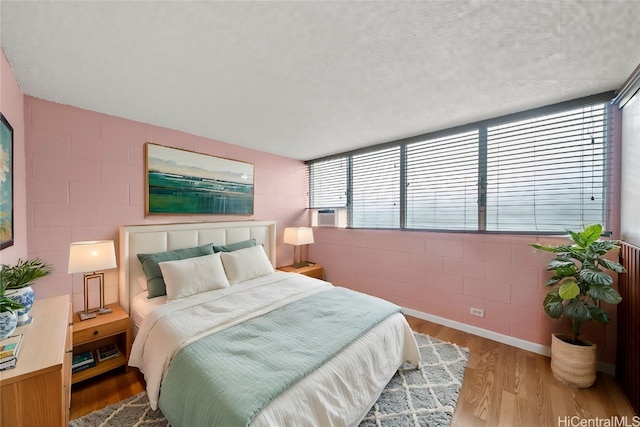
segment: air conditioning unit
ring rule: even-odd
[[[338,227],[345,228],[347,225],[347,210],[344,208],[333,208],[329,209],[314,209],[312,212],[312,226],[321,227]]]
[[[318,219],[318,227],[336,227],[336,213],[334,209],[323,209],[318,211],[317,217]]]

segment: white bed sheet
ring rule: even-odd
[[[419,364],[419,352],[411,330],[402,314],[396,314],[387,319],[348,347],[321,368],[304,378],[269,404],[252,422],[252,426],[294,425],[299,426],[349,426],[358,424],[403,361]],[[329,289],[332,285],[327,282],[292,273],[277,272],[270,275],[251,280],[228,288],[205,293],[163,304],[151,309],[142,323],[132,348],[129,364],[139,368],[144,373],[147,384],[147,391],[152,408],[157,408],[161,381],[174,354],[185,346],[201,337],[241,322],[311,294]],[[146,310],[150,305],[142,303]],[[170,315],[179,311],[179,316]]]
[[[147,290],[136,295],[131,302],[130,311],[130,317],[132,321],[133,331],[133,337],[135,337],[142,323],[149,313],[153,311],[154,309],[163,305],[169,300],[166,295],[149,299]]]

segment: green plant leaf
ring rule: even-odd
[[[561,257],[563,256],[569,259],[575,259],[581,261],[579,262],[583,262],[587,257],[585,249],[577,246],[572,246],[568,248],[567,247],[567,251],[560,254],[557,256]]]
[[[592,304],[591,304],[587,306],[590,312],[592,319],[602,323],[608,323],[610,322],[610,318],[606,312],[600,308]]]
[[[587,248],[587,253],[590,258],[594,259],[602,256],[606,254],[608,250],[608,249],[605,248],[606,242],[604,241],[598,241],[600,242],[596,242]]]
[[[559,252],[558,247],[549,245],[532,244],[531,246],[536,249],[555,253],[558,252]]]
[[[589,248],[594,252],[600,254],[598,255],[603,255],[611,250],[617,249],[620,247],[618,241],[606,240],[601,240],[593,243]]]
[[[626,272],[625,268],[620,264],[616,262],[605,259],[598,259],[598,263],[603,267],[618,273],[622,273]]]
[[[596,300],[600,300],[607,303],[612,304],[617,304],[621,302],[622,298],[621,296],[615,289],[608,285],[597,285],[593,284],[590,288],[586,293]]]
[[[565,315],[570,318],[577,319],[581,323],[587,321],[592,320],[590,311],[586,303],[578,299],[572,299],[565,307]]]
[[[561,277],[557,276],[553,276],[546,282],[546,286],[550,287],[553,286],[557,285],[562,279]]]
[[[17,264],[13,265],[8,265],[2,264],[0,267],[0,289],[19,289],[50,273],[52,269],[51,265],[45,263],[38,258],[28,260],[24,260],[19,258]]]
[[[587,245],[585,244],[586,240],[581,233],[570,231],[568,231],[572,241],[581,248],[583,248]]]
[[[562,315],[564,311],[564,306],[562,303],[562,298],[558,294],[558,290],[556,289],[547,294],[545,298],[543,303],[543,307],[546,313],[552,318],[559,319]]]
[[[556,269],[556,274],[560,277],[568,277],[575,276],[578,272],[578,268],[574,265],[570,267],[563,267]]]
[[[568,280],[563,283],[558,290],[558,295],[564,300],[570,300],[574,298],[580,294],[580,289],[576,282],[571,280]]]
[[[565,254],[570,253],[572,246],[570,245],[548,245],[532,244],[530,245],[536,249],[537,249],[559,254]]]
[[[21,304],[17,303],[16,301],[5,296],[0,296],[0,312],[14,312],[14,310],[18,310],[23,308],[25,307]]]
[[[613,283],[613,279],[606,273],[596,268],[583,268],[580,272],[579,276],[581,280],[587,283],[592,285],[596,284],[603,285],[610,285]]]
[[[582,247],[587,247],[591,245],[599,239],[602,234],[602,224],[594,224],[586,227],[583,231],[579,233],[581,237],[583,242]]]
[[[547,270],[550,270],[564,268],[571,268],[571,267],[575,268],[575,265],[573,261],[569,260],[560,259],[556,258],[549,261],[547,266]]]

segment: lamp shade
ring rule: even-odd
[[[90,241],[72,242],[70,246],[69,262],[68,267],[68,274],[94,272],[102,270],[111,269],[117,267],[115,254],[114,243],[111,239],[106,241]]]
[[[314,243],[313,232],[312,228],[306,227],[294,227],[292,228],[285,228],[283,241],[287,244],[296,245],[301,245],[310,244]]]

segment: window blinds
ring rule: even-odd
[[[562,232],[589,224],[606,222],[606,199],[607,171],[606,155],[607,127],[606,104],[600,103],[557,113],[489,127],[487,133],[487,231],[557,231]]]
[[[609,93],[468,125],[460,128],[421,136],[349,153],[328,159],[309,162],[311,194],[310,208],[347,207],[349,211],[349,226],[356,228],[385,228],[534,233],[563,233],[568,229],[576,230],[593,223],[607,224],[613,201],[612,195],[613,129]]]
[[[352,177],[352,187],[351,226],[357,228],[399,228],[400,222],[400,146],[387,149],[353,156]]]
[[[347,206],[347,157],[342,157],[324,161],[316,162],[310,165],[309,169],[310,181],[310,202],[309,206],[312,208],[335,208]]]
[[[430,229],[475,230],[478,226],[478,131],[473,131],[410,144],[407,145],[406,168],[406,227],[413,229]]]

